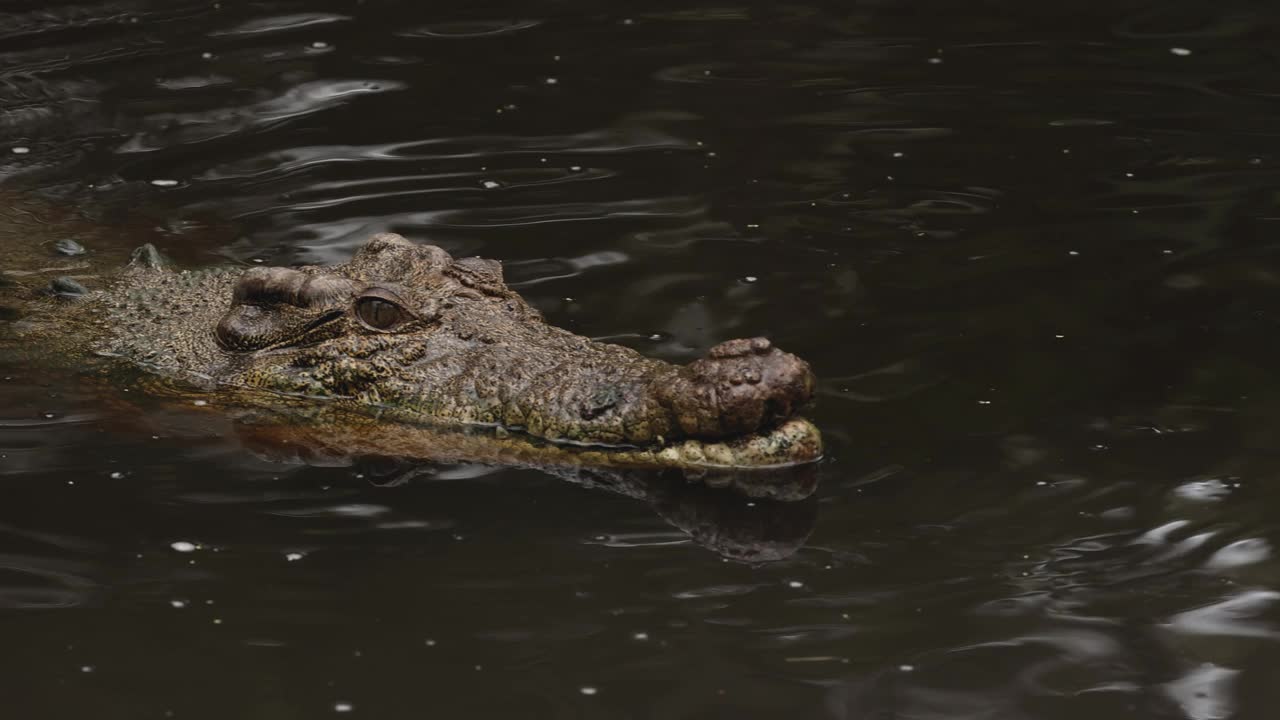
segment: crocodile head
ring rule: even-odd
[[[596,342],[544,323],[540,313],[504,284],[500,263],[482,258],[454,259],[440,247],[414,244],[396,234],[377,234],[348,262],[334,267],[252,268],[234,281],[230,303],[213,332],[231,384],[308,397],[323,397],[386,418],[437,425],[492,426],[508,437],[577,449],[595,462],[691,468],[784,466],[812,461],[821,455],[820,435],[811,423],[793,415],[812,395],[814,380],[807,364],[761,338],[730,340],[712,348],[706,356],[682,367],[649,358],[622,346]]]

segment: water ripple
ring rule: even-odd
[[[1280,592],[1269,590],[1246,590],[1218,602],[1174,615],[1169,622],[1169,627],[1176,632],[1187,635],[1203,635],[1223,637],[1279,638],[1280,632],[1260,623],[1260,617],[1270,612],[1280,598]]]
[[[351,16],[332,13],[299,13],[295,14],[255,18],[227,29],[212,30],[207,34],[211,37],[234,36],[247,36],[289,32],[311,27],[351,21]]]
[[[1233,688],[1240,673],[1238,670],[1217,666],[1210,663],[1194,668],[1181,677],[1166,684],[1165,689],[1169,696],[1177,702],[1190,720],[1224,720],[1234,716],[1236,702],[1233,696]]]
[[[202,142],[303,117],[349,101],[358,96],[399,90],[405,87],[403,83],[386,80],[351,80],[313,81],[290,87],[275,97],[240,107],[225,107],[206,111],[182,113],[155,113],[148,117],[147,124],[155,129],[136,134],[115,149],[120,153],[137,153],[158,151],[179,144]]]
[[[1234,568],[1264,562],[1272,556],[1271,544],[1264,538],[1249,538],[1233,542],[1217,550],[1206,562],[1206,567],[1213,569],[1220,569]]]
[[[55,557],[9,553],[0,556],[0,608],[13,609],[46,608],[63,608],[89,604],[101,590],[99,584],[87,575],[94,572],[93,564]]]
[[[511,34],[536,27],[543,22],[539,20],[528,19],[524,20],[499,20],[441,23],[430,24],[399,31],[397,35],[410,38],[434,38],[469,39],[490,37]]]

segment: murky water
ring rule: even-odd
[[[159,409],[122,412],[122,397],[23,362],[0,366],[0,713],[29,718],[482,718],[1272,718],[1280,698],[1280,489],[1280,343],[1280,114],[1275,14],[1252,2],[871,2],[818,5],[679,5],[618,10],[592,3],[231,2],[15,3],[0,5],[0,188],[47,208],[78,207],[110,231],[61,226],[58,213],[14,212],[42,242],[74,234],[104,256],[153,240],[184,263],[342,261],[371,232],[386,230],[506,261],[508,278],[558,325],[684,362],[724,338],[761,334],[811,361],[822,382],[811,416],[824,428],[830,449],[816,499],[780,509],[700,491],[616,493],[528,470],[412,466],[382,459],[311,466],[255,452],[232,427]],[[718,538],[767,538],[771,552],[746,560]]]

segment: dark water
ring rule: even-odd
[[[869,2],[817,5],[655,5],[617,9],[592,3],[199,2],[9,3],[0,14],[0,187],[57,207],[101,208],[124,228],[95,235],[99,253],[156,240],[185,263],[341,261],[371,232],[387,229],[506,262],[508,277],[557,324],[682,362],[727,337],[762,334],[810,361],[822,380],[813,417],[830,444],[816,500],[781,510],[696,492],[638,500],[528,470],[405,466],[382,459],[313,467],[262,456],[210,419],[118,411],[119,399],[22,363],[0,367],[0,714],[25,718],[482,718],[1274,718],[1280,698],[1280,399],[1280,58],[1277,14],[1254,2]],[[708,537],[755,530],[776,542],[773,563],[728,558]],[[44,241],[70,232],[34,213],[28,219]]]

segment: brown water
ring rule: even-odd
[[[23,718],[1071,718],[1272,718],[1280,695],[1280,488],[1280,242],[1280,62],[1277,15],[1260,2],[868,2],[821,5],[653,5],[618,10],[592,3],[186,2],[0,3],[0,187],[49,203],[102,211],[131,229],[95,234],[99,254],[154,240],[185,263],[342,261],[371,232],[390,229],[464,253],[503,258],[509,278],[558,325],[683,362],[724,338],[761,334],[811,361],[822,382],[812,416],[830,444],[815,501],[779,508],[695,491],[636,499],[528,470],[412,466],[385,459],[312,467],[254,453],[225,425],[159,411],[121,416],[119,401],[25,362],[0,366],[0,715]],[[747,561],[710,539],[717,534],[768,540],[774,561]],[[43,238],[74,232],[32,216]]]

